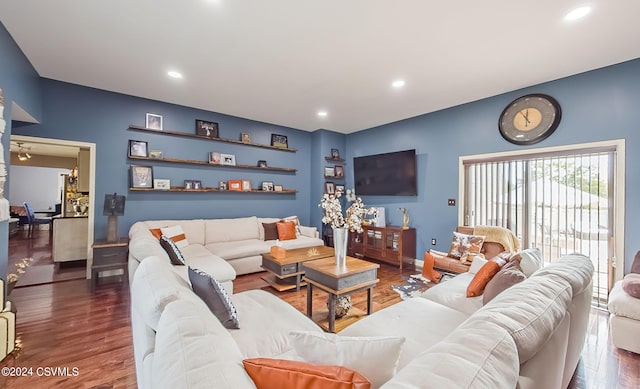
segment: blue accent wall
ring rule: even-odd
[[[96,143],[96,188],[95,237],[106,236],[106,220],[101,211],[104,194],[116,192],[127,196],[125,215],[118,220],[121,233],[126,232],[133,223],[139,220],[188,218],[221,218],[253,215],[279,217],[298,215],[303,223],[308,224],[310,216],[309,205],[310,189],[309,185],[311,137],[308,132],[206,111],[129,96],[47,79],[42,80],[44,121],[41,125],[24,126],[15,130],[16,134]],[[285,189],[297,189],[297,194],[203,193],[157,192],[143,192],[129,191],[129,165],[153,165],[155,178],[170,178],[172,185],[181,186],[186,179],[201,180],[204,187],[218,187],[218,182],[233,179],[250,179],[254,188],[259,188],[263,180],[283,185]],[[241,132],[251,133],[252,143],[270,144],[272,133],[287,135],[289,147],[299,150],[295,153],[227,143],[178,137],[128,130],[129,125],[145,126],[145,113],[162,114],[164,130],[195,134],[195,118],[219,123],[219,136],[223,138],[239,140]],[[129,140],[147,141],[149,150],[162,150],[165,157],[187,160],[208,160],[208,152],[213,151],[235,155],[237,164],[256,165],[258,160],[266,160],[269,166],[299,169],[294,173],[247,170],[220,167],[128,161],[127,154]]]
[[[40,78],[35,70],[3,25],[0,22],[0,88],[3,92],[5,106],[3,116],[6,123],[5,131],[2,137],[2,144],[4,152],[4,159],[8,165],[9,157],[10,136],[12,132],[12,105],[14,101],[37,120],[41,119],[41,101]],[[0,222],[0,278],[4,279],[7,271],[8,253],[8,221]],[[8,176],[3,190],[6,198],[9,194]],[[10,171],[7,165],[6,170]]]
[[[436,112],[350,134],[347,138],[347,154],[349,162],[353,157],[414,148],[417,150],[418,175],[418,197],[362,197],[368,206],[385,206],[388,223],[399,225],[403,219],[397,207],[406,207],[411,218],[410,226],[417,228],[418,257],[431,247],[447,251],[457,220],[458,207],[447,206],[447,198],[458,198],[458,165],[460,156],[599,141],[617,139],[626,139],[626,151],[625,270],[629,270],[635,252],[640,249],[640,241],[634,237],[640,236],[640,205],[635,194],[640,186],[640,177],[635,169],[640,165],[640,126],[637,120],[637,112],[640,106],[640,59],[619,64]],[[546,140],[531,146],[517,146],[507,142],[499,134],[497,124],[499,115],[507,104],[516,98],[526,93],[546,93],[557,99],[561,105],[563,114],[559,128]],[[353,170],[348,170],[348,185],[353,185]],[[438,243],[435,247],[431,245],[431,238],[436,238]]]
[[[316,206],[320,201],[325,190],[325,182],[332,182],[336,184],[345,184],[345,179],[333,179],[324,177],[324,167],[333,167],[339,164],[324,159],[331,156],[331,150],[336,148],[339,152],[341,157],[344,158],[346,151],[346,135],[344,134],[326,130],[319,130],[312,133],[312,143],[311,162],[312,172],[311,185],[312,189],[311,204],[311,225],[317,227],[318,231],[322,231],[322,224],[321,220],[323,215],[322,210]],[[343,163],[346,174],[346,163]]]

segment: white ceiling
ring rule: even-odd
[[[16,141],[12,140],[10,143],[10,151],[13,153],[28,153],[32,155],[52,156],[56,157],[77,158],[80,148],[75,146],[68,146],[57,144],[46,143],[44,140],[40,142],[30,141]]]
[[[640,57],[640,0],[588,1],[594,8],[586,18],[570,23],[562,20],[566,12],[585,1],[545,0],[530,2],[507,0],[466,1],[392,0],[185,0],[114,0],[106,2],[67,0],[51,1],[25,0],[0,2],[0,19],[42,77],[208,110],[311,131],[321,128],[348,133],[430,112]],[[173,68],[185,74],[182,80],[170,79],[165,74]],[[398,91],[389,84],[397,78],[406,79],[406,86]],[[320,108],[328,112],[326,119],[315,116]]]

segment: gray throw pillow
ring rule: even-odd
[[[519,260],[513,259],[506,264],[505,264],[487,284],[483,294],[483,304],[485,305],[503,291],[516,284],[525,280],[526,276],[520,266]]]
[[[623,277],[622,287],[625,292],[630,296],[640,299],[640,274],[634,273],[630,273]]]
[[[186,264],[183,256],[181,252],[175,243],[172,239],[164,235],[162,235],[159,240],[160,244],[167,253],[169,257],[172,264],[175,265],[180,265],[184,266]]]
[[[233,329],[239,328],[239,324],[236,309],[223,286],[219,281],[210,275],[200,270],[189,267],[188,272],[193,291],[204,301],[211,311],[226,328]]]

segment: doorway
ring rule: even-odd
[[[91,143],[45,138],[12,135],[10,138],[11,162],[9,173],[10,205],[17,208],[28,199],[36,203],[33,207],[36,212],[43,212],[45,217],[57,214],[53,233],[45,229],[38,230],[30,237],[20,230],[9,236],[9,257],[8,272],[13,272],[17,262],[24,264],[27,259],[25,272],[17,282],[16,287],[55,282],[76,278],[89,278],[92,259],[91,245],[93,241],[94,221],[93,211],[95,200],[95,144]],[[83,175],[82,192],[74,193],[73,203],[67,199],[71,197],[65,190],[68,183],[72,181],[75,190],[78,186],[78,173],[80,169],[81,158],[83,166]],[[62,234],[71,223],[75,229],[72,236],[65,238]],[[73,210],[76,204],[79,212],[74,215]],[[86,241],[86,243],[78,246],[76,241]],[[64,216],[70,217],[77,216],[73,219],[60,219]],[[18,189],[24,191],[19,195],[14,194]],[[75,245],[73,255],[69,250]],[[29,181],[32,187],[28,189]]]

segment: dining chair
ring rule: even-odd
[[[40,225],[49,224],[49,231],[52,235],[53,225],[53,219],[50,217],[36,217],[34,211],[32,207],[28,202],[24,202],[24,207],[26,211],[27,215],[27,222],[29,226],[28,232],[28,236],[32,238],[33,231],[36,225]]]

